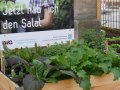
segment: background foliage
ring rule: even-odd
[[[56,4],[59,8],[59,12],[58,13],[54,13],[53,22],[52,27],[50,28],[55,29],[64,29],[73,28],[74,26],[74,11],[73,4],[73,0],[56,0]]]

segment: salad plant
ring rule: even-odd
[[[90,29],[86,30],[83,28],[82,28],[80,33],[81,35],[81,39],[83,39],[86,44],[87,42],[87,45],[91,48],[97,49],[98,50],[102,52],[105,50],[105,42],[104,44],[105,38],[105,34],[106,36],[105,31],[100,31],[99,35],[97,35],[95,30],[94,29]]]
[[[83,90],[90,90],[91,85],[90,82],[90,75],[100,76],[105,73],[106,74],[111,73],[109,72],[113,72],[114,74],[114,80],[117,80],[120,76],[120,65],[119,67],[120,62],[120,58],[116,56],[116,54],[112,52],[109,52],[109,54],[106,54],[102,53],[99,51],[95,49],[89,48],[84,42],[84,41],[80,40],[82,41],[76,42],[74,42],[74,44],[71,48],[69,52],[65,53],[64,55],[51,57],[50,60],[51,58],[51,64],[57,65],[55,66],[58,67],[60,66],[65,67],[61,70],[59,70],[63,73],[69,75],[75,79],[75,80],[79,85],[79,86],[83,88]]]
[[[58,80],[62,80],[68,78],[74,78],[74,79],[79,85],[79,86],[83,88],[83,90],[90,90],[91,87],[90,78],[91,75],[100,76],[103,74],[107,74],[111,72],[113,72],[114,76],[114,80],[117,80],[120,76],[120,57],[118,56],[116,56],[116,52],[110,48],[108,54],[104,54],[105,46],[104,42],[105,38],[105,32],[101,31],[99,37],[95,38],[96,36],[95,31],[93,30],[88,30],[88,32],[85,32],[83,29],[82,33],[83,33],[82,39],[77,42],[75,41],[71,41],[73,42],[72,46],[69,41],[65,44],[58,44],[51,46],[47,48],[42,48],[36,45],[35,43],[35,47],[30,49],[31,48],[24,48],[11,50],[4,46],[4,53],[7,63],[6,67],[9,68],[8,71],[14,70],[14,72],[10,72],[10,76],[13,77],[22,76],[23,79],[26,75],[30,75],[34,76],[36,81],[40,81],[41,83],[52,82],[57,82]]]
[[[40,56],[43,56],[43,51],[41,47],[39,45],[38,47],[36,43],[35,46],[36,47],[29,49],[31,48],[25,47],[27,48],[23,48],[21,47],[20,49],[16,48],[13,50],[8,49],[10,48],[6,48],[8,47],[4,45],[4,52],[3,52],[5,56],[6,60],[8,58],[14,58],[12,57],[21,58],[27,61],[28,62],[32,62],[32,60],[36,59]]]
[[[58,77],[61,77],[59,76],[64,75],[56,68],[58,67],[49,67],[44,63],[41,62],[37,60],[35,60],[31,63],[33,64],[29,67],[27,67],[27,69],[30,74],[30,75],[34,75],[36,78],[36,80],[40,81],[41,80],[45,82],[57,82],[58,81]]]
[[[120,40],[120,37],[113,37],[111,38],[106,38],[106,40],[111,41],[115,41]]]
[[[67,52],[68,48],[67,45],[63,44],[59,44],[55,43],[57,44],[51,46],[47,48],[44,48],[43,53],[44,51],[44,56],[49,57],[57,55],[62,55],[62,54]]]
[[[120,37],[114,37],[110,38],[106,38],[107,42],[108,40],[109,48],[110,48],[114,50],[118,53],[120,53]]]

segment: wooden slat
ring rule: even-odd
[[[120,82],[115,82],[117,83],[111,83],[99,86],[94,87],[90,90],[120,90]]]
[[[17,85],[13,82],[7,77],[2,73],[0,71],[0,90],[17,90],[15,89],[19,90],[24,90],[22,89]],[[19,89],[19,88],[20,88],[21,89]]]
[[[113,73],[109,73],[111,74],[104,74],[100,77],[96,76],[91,76],[91,85],[92,83],[91,88],[90,90],[120,90],[120,79],[116,81],[113,81],[114,77]],[[46,83],[43,89],[41,90],[82,90],[84,89],[80,88],[78,84],[75,84],[77,83],[73,80],[75,79],[66,79],[68,80],[64,80],[57,82],[59,83]],[[0,90],[23,90],[23,88],[21,88],[13,82],[3,74],[0,72]]]
[[[2,53],[2,52],[1,50],[0,53],[0,57]]]
[[[78,86],[80,85],[76,84],[77,83],[73,80],[75,79],[71,79],[67,80],[64,80],[60,81],[57,83],[46,83],[43,89],[41,90],[83,90]]]
[[[101,20],[101,0],[96,0],[96,7],[97,7],[96,11],[97,19],[100,20]]]
[[[89,90],[120,90],[120,79],[116,81],[113,81],[114,77],[113,73],[109,73],[111,74],[104,74],[100,77],[96,76],[91,76],[91,89]],[[76,84],[76,82],[72,79],[68,79],[70,80],[64,80],[60,81],[57,83],[46,83],[43,89],[41,90],[82,90],[84,89],[80,88],[78,84]]]
[[[4,75],[5,73],[5,58],[2,54],[1,56],[1,71]]]
[[[109,88],[116,86],[116,84],[119,84],[120,86],[120,77],[118,80],[114,81],[112,80],[114,80],[114,76],[113,73],[109,73],[111,74],[104,74],[100,77],[96,76],[91,76],[91,79],[92,87],[96,87],[100,86],[98,87],[102,86],[100,87],[106,86],[110,84],[112,84],[114,85]],[[102,88],[101,90],[103,90]]]

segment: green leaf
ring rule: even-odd
[[[92,75],[96,76],[100,76],[104,73],[103,72],[98,70],[98,71],[93,72]]]
[[[86,78],[86,72],[83,70],[79,70],[81,71],[77,72],[78,77]]]
[[[45,79],[48,75],[50,71],[49,69],[44,69],[43,77],[45,77]]]
[[[50,78],[46,81],[49,82],[57,83],[58,81],[58,80],[54,78]]]
[[[85,61],[81,64],[80,64],[78,68],[79,70],[84,67],[88,65],[89,65],[93,64],[89,61]]]
[[[104,61],[108,61],[112,60],[112,58],[108,56],[104,56],[106,57],[103,57],[99,60]]]
[[[21,77],[25,76],[24,75],[24,74],[21,70],[19,73],[20,78]]]
[[[112,66],[111,62],[106,62],[108,63],[103,62],[105,63],[101,63],[100,62],[99,67],[103,69],[104,73],[108,73],[109,71],[110,66]]]
[[[116,68],[112,68],[111,71],[112,73],[113,71],[114,76],[114,80],[118,80],[118,79],[120,76],[120,69]]]
[[[79,49],[78,53],[76,54],[77,56],[77,58],[75,59],[79,60],[83,58],[84,50],[83,49]]]
[[[44,62],[47,64],[51,64],[52,61],[50,60],[45,60]]]
[[[62,73],[70,76],[74,78],[75,80],[77,78],[75,74],[71,71],[64,70],[60,70],[61,73],[62,71]]]
[[[77,72],[77,66],[71,66],[71,70],[75,72]]]
[[[59,71],[58,71],[54,73],[49,77],[56,78],[54,77],[59,77],[62,73]]]
[[[79,85],[79,86],[83,88],[83,90],[90,90],[91,86],[90,81],[90,77],[88,77],[82,80],[81,81]]]
[[[65,56],[61,56],[59,58],[61,63],[63,64],[61,65],[66,65],[66,61]]]

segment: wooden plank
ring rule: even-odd
[[[1,62],[0,60],[1,66],[1,72],[5,74],[5,59],[3,53],[2,49],[1,51],[1,45],[0,47],[0,56]]]
[[[104,85],[94,87],[93,86],[91,90],[120,90],[120,82],[115,82],[117,83],[112,83]]]
[[[114,80],[114,76],[113,73],[109,73],[111,74],[104,74],[100,77],[96,76],[91,76],[91,79],[92,87],[101,86],[109,84],[113,84],[113,87],[115,83],[120,83],[120,77],[119,80],[113,81]],[[101,90],[102,90],[102,89],[101,88]]]
[[[107,40],[103,41],[105,42],[105,52],[107,55],[109,50],[108,49],[108,41]]]
[[[97,7],[96,11],[97,19],[100,20],[101,20],[101,0],[96,0],[96,7]]]
[[[82,87],[81,89],[77,83],[76,85],[76,81],[75,83],[74,79],[67,79],[69,80],[64,80],[60,81],[57,83],[46,83],[42,90],[82,90]]]
[[[91,83],[92,85],[91,90],[120,90],[120,79],[116,81],[113,81],[114,78],[113,73],[109,73],[111,74],[104,74],[100,77],[96,76],[91,76]],[[80,88],[78,84],[75,84],[77,83],[73,80],[75,79],[66,79],[68,80],[64,80],[57,82],[59,83],[46,83],[42,90],[82,90],[84,89]],[[23,90],[23,88],[21,88],[13,82],[3,74],[0,72],[0,90]]]
[[[0,71],[0,90],[23,90],[23,88],[21,88],[13,82],[7,77],[2,73]]]
[[[0,51],[0,58],[2,54],[2,51]]]
[[[91,76],[91,90],[120,90],[120,79],[116,81],[113,81],[114,77],[113,73],[109,73],[111,74],[104,74],[100,77],[96,76]],[[81,89],[77,83],[76,85],[76,81],[75,83],[74,79],[70,79],[68,80],[64,80],[60,81],[57,83],[46,83],[43,89],[41,90],[82,90],[82,87]]]
[[[5,73],[5,58],[2,54],[1,56],[1,71],[4,75]]]

